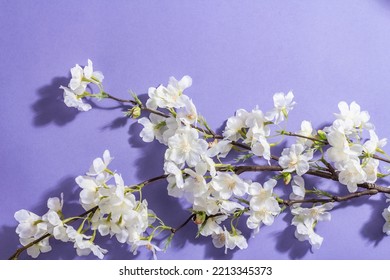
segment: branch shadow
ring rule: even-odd
[[[79,111],[74,108],[69,108],[64,104],[61,92],[62,91],[58,88],[62,85],[66,85],[69,81],[69,77],[56,77],[52,79],[51,83],[42,87],[38,89],[37,94],[39,98],[31,105],[31,109],[34,111],[35,115],[33,121],[34,126],[39,127],[45,126],[51,123],[59,126],[63,126],[70,122],[74,120]]]

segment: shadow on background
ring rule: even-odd
[[[53,123],[59,126],[63,126],[70,122],[74,120],[79,111],[74,108],[69,108],[64,104],[62,90],[58,88],[62,85],[67,85],[69,81],[69,77],[55,77],[51,82],[51,83],[40,88],[37,92],[39,98],[31,107],[34,112],[35,112],[35,116],[33,120],[33,124],[38,127],[44,126]]]

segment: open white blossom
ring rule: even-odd
[[[110,156],[110,154],[109,150],[105,150],[103,154],[103,158],[96,158],[90,168],[86,175],[90,176],[107,175],[107,169],[109,164],[113,159],[114,158]]]
[[[208,156],[213,157],[218,156],[218,158],[225,158],[227,155],[231,150],[233,146],[229,140],[224,140],[218,141],[216,140],[210,143],[209,144],[210,148],[207,150],[207,154]]]
[[[100,84],[103,80],[104,77],[102,73],[98,71],[93,71],[93,65],[92,61],[88,59],[88,65],[84,67],[84,69],[79,66],[78,64],[70,70],[72,77],[69,83],[69,87],[75,94],[79,95],[83,94],[88,84],[92,82]]]
[[[184,90],[192,85],[192,80],[190,76],[185,76],[178,82],[174,77],[170,77],[169,82],[167,88],[161,85],[156,88],[149,88],[148,92],[149,98],[146,104],[147,107],[153,109],[157,109],[158,107],[163,108],[178,108],[185,107],[188,100],[188,96],[184,95],[183,92]]]
[[[51,251],[52,248],[49,243],[49,238],[46,238],[28,248],[27,249],[27,254],[33,258],[37,258],[40,254],[41,253],[45,253]],[[35,241],[35,238],[20,238],[20,241],[21,245],[25,246],[34,241]]]
[[[218,234],[220,231],[220,226],[221,222],[222,222],[228,218],[228,216],[226,215],[218,215],[220,216],[211,217],[207,218],[207,220],[203,223],[205,224],[200,224],[198,225],[199,233],[203,236],[209,236],[213,234],[214,233]]]
[[[250,203],[250,215],[247,221],[247,225],[249,229],[254,229],[254,233],[257,233],[262,224],[269,226],[274,222],[274,217],[280,213],[281,209],[277,201],[273,196],[273,189],[278,181],[271,179],[267,181],[262,185],[256,182],[252,183],[249,188],[249,193],[251,194]]]
[[[367,111],[361,111],[361,109],[359,105],[355,102],[353,101],[349,106],[345,101],[341,101],[338,105],[340,112],[339,114],[334,114],[337,118],[346,122],[350,122],[353,124],[353,128],[372,128],[372,126],[369,122],[370,116]],[[348,132],[347,130],[347,134],[349,134]]]
[[[286,119],[288,116],[289,111],[291,111],[296,103],[297,102],[293,101],[294,96],[292,92],[293,91],[291,91],[286,94],[282,93],[275,93],[273,96],[274,105],[274,109],[271,111],[267,113],[267,118],[270,120],[274,120],[274,124],[278,124]]]
[[[313,129],[311,123],[311,122],[304,120],[301,124],[301,130],[297,133],[300,135],[307,137],[313,137],[312,132],[313,134]],[[297,137],[297,143],[304,145],[304,146],[309,147],[312,145],[313,141],[302,137]]]
[[[218,192],[219,196],[223,199],[228,199],[233,195],[240,197],[244,196],[248,189],[248,183],[243,180],[238,176],[235,174],[230,174],[222,172],[220,172],[213,178],[212,183],[212,187]]]
[[[330,213],[326,211],[330,211],[333,207],[333,203],[327,203],[322,205],[321,205],[310,208],[305,208],[299,207],[291,209],[291,213],[295,216],[294,217],[291,224],[296,226],[295,236],[298,240],[303,241],[307,240],[312,246],[312,248],[319,249],[324,239],[314,231],[315,226],[318,221],[330,221],[331,217]]]
[[[292,200],[300,200],[304,199],[306,190],[305,189],[305,183],[303,177],[299,176],[294,176],[292,182],[291,181],[292,188],[292,192],[289,197]],[[291,206],[294,208],[298,207],[302,204],[298,203],[296,203]]]
[[[179,108],[177,111],[177,118],[178,118],[183,122],[186,124],[193,124],[197,122],[198,117],[197,110],[194,104],[191,99],[188,98],[184,100],[184,107]]]
[[[313,154],[312,150],[308,150],[304,154],[305,148],[302,144],[293,144],[290,148],[286,148],[282,150],[282,155],[279,159],[279,165],[284,168],[283,172],[291,172],[295,171],[300,176],[306,173],[310,168],[309,164],[309,160],[313,159]]]
[[[165,173],[174,178],[175,182],[177,188],[181,189],[184,186],[183,173],[182,171],[175,163],[168,161],[164,163],[164,169]]]
[[[166,129],[166,118],[163,117],[155,114],[150,114],[149,118],[144,117],[139,119],[138,122],[139,123],[145,127],[140,131],[140,136],[144,142],[151,142],[155,139],[157,139],[160,143],[164,143],[163,137],[163,133]]]
[[[228,118],[225,129],[223,133],[224,138],[232,141],[236,141],[239,139],[243,138],[243,133],[242,129],[246,127],[246,121],[248,116],[248,112],[244,109],[240,109],[236,111],[235,116]]]
[[[364,143],[363,148],[366,154],[371,155],[375,154],[377,150],[380,150],[381,151],[383,147],[387,144],[387,140],[388,139],[384,138],[380,140],[374,130],[370,130],[369,132],[370,136],[370,139]]]
[[[19,224],[16,229],[16,233],[18,234],[20,238],[24,239],[33,238],[31,237],[38,238],[40,237],[46,232],[47,228],[47,224],[43,221],[41,217],[29,211],[23,209],[18,211],[14,214],[14,218],[19,222]]]
[[[226,255],[228,249],[232,250],[236,247],[240,248],[241,249],[246,249],[248,246],[247,242],[244,236],[242,236],[240,231],[236,230],[232,233],[220,227],[217,231],[212,234],[213,242],[213,243],[216,248],[220,248],[225,247],[225,253]]]
[[[206,153],[208,146],[207,142],[204,140],[199,138],[198,131],[188,126],[185,126],[177,131],[175,135],[169,138],[168,143],[168,148],[165,154],[165,159],[172,161],[179,165],[180,165],[186,162],[188,166],[193,167],[201,161],[201,155]]]
[[[363,149],[361,145],[357,144],[350,144],[347,139],[345,134],[338,130],[333,130],[327,135],[327,139],[331,147],[327,151],[327,155],[330,160],[336,163],[341,163],[346,162],[352,160],[358,160],[358,156],[361,154]]]
[[[84,71],[84,77],[89,80],[99,83],[102,83],[104,76],[101,71],[94,71],[93,68],[93,64],[91,60],[89,58],[88,61],[88,65],[84,67],[83,73]]]
[[[357,160],[349,160],[349,161],[344,164],[344,165],[340,167],[339,180],[340,183],[347,186],[348,190],[352,193],[357,191],[358,185],[364,183],[367,179],[367,175]]]
[[[83,102],[82,97],[81,95],[77,95],[74,91],[66,87],[62,86],[60,86],[60,90],[61,88],[64,92],[63,91],[64,103],[69,107],[73,107],[79,110],[80,111],[88,111],[92,108],[91,105]]]
[[[377,181],[378,175],[379,160],[373,159],[374,158],[370,158],[364,162],[362,167],[364,172],[366,173],[366,177],[365,182],[370,183],[374,183]]]
[[[80,202],[84,208],[84,209],[88,210],[94,207],[99,203],[101,196],[98,190],[102,187],[101,186],[96,179],[88,176],[78,176],[75,180],[79,187],[83,189],[80,193]]]
[[[157,251],[161,251],[163,250],[156,245],[147,240],[140,240],[138,241],[133,243],[131,248],[130,251],[133,252],[134,255],[136,255],[139,247],[144,246],[149,250],[152,252],[154,261],[155,260],[157,260],[156,250]]]

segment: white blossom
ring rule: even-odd
[[[368,122],[370,118],[370,116],[367,111],[361,111],[361,109],[359,105],[355,102],[353,101],[349,106],[345,101],[341,101],[340,103],[339,101],[338,107],[340,111],[340,113],[334,115],[339,119],[348,122],[352,122],[354,128],[372,128],[372,125]]]
[[[46,238],[42,240],[27,248],[27,254],[33,258],[37,258],[40,254],[41,253],[45,253],[51,251],[52,248],[49,243],[49,238]],[[20,238],[20,241],[21,245],[25,246],[32,242],[33,242],[37,239],[33,238]]]
[[[165,154],[165,159],[172,161],[179,165],[180,165],[186,162],[188,166],[193,167],[201,161],[201,155],[206,153],[208,146],[207,142],[204,140],[199,138],[198,131],[188,126],[185,126],[177,131],[175,135],[169,138],[168,143],[169,150],[168,148]]]
[[[286,148],[282,150],[282,155],[279,159],[279,165],[284,168],[283,172],[291,172],[295,171],[300,176],[306,173],[309,169],[309,160],[313,159],[313,154],[312,150],[308,150],[304,154],[305,148],[302,144],[293,144],[290,148]]]
[[[303,177],[299,176],[294,176],[291,184],[292,186],[292,192],[289,197],[291,201],[292,200],[300,200],[304,199],[306,190],[305,189],[305,183]],[[299,203],[296,203],[292,205],[293,208],[298,207],[302,204]]]
[[[190,87],[192,83],[192,79],[188,76],[184,76],[179,82],[174,77],[170,77],[168,86],[166,87],[161,85],[156,88],[149,88],[148,92],[149,98],[147,101],[146,105],[148,108],[155,109],[158,107],[163,108],[180,108],[185,106],[185,103],[189,96],[184,95],[183,92],[186,88]]]
[[[155,139],[157,139],[160,143],[164,143],[163,137],[163,133],[166,129],[166,118],[163,117],[155,114],[150,114],[150,119],[149,119],[145,117],[139,119],[138,122],[139,123],[145,127],[140,131],[140,136],[144,142],[151,142]]]
[[[207,171],[207,165],[201,162],[196,165],[195,170],[195,171],[191,169],[187,168],[183,171],[190,176],[185,180],[184,187],[184,194],[188,201],[192,203],[194,202],[194,198],[203,196],[204,195],[208,192],[209,188],[209,187],[204,177]]]
[[[213,178],[212,183],[212,187],[218,192],[219,196],[223,199],[228,199],[234,194],[235,196],[242,197],[247,192],[248,188],[248,183],[247,183],[238,176],[235,174],[231,174],[223,172],[220,172]]]
[[[82,190],[80,193],[80,202],[84,208],[84,209],[88,210],[94,207],[99,203],[101,195],[100,196],[99,190],[101,186],[96,179],[88,176],[78,176],[75,180],[76,182]]]
[[[356,185],[366,182],[367,178],[367,175],[357,160],[350,160],[340,167],[339,180],[340,183],[347,186],[348,190],[352,193],[357,191],[358,186]]]
[[[63,93],[64,103],[69,107],[73,107],[79,110],[80,111],[88,111],[92,108],[90,104],[84,103],[82,99],[82,96],[77,94],[72,90],[66,87],[62,86],[60,86],[60,90],[61,88],[64,92]]]
[[[387,140],[388,139],[384,138],[380,140],[374,130],[370,130],[369,133],[370,135],[370,139],[364,143],[363,148],[365,152],[369,155],[373,155],[375,154],[377,150],[382,150],[382,148],[387,144]]]
[[[157,260],[156,250],[157,251],[161,251],[163,250],[156,245],[151,243],[150,241],[146,240],[140,240],[132,244],[132,246],[130,250],[134,255],[137,254],[137,251],[139,247],[144,246],[149,250],[151,251],[153,255],[153,259],[156,260]]]
[[[311,123],[308,121],[304,120],[301,124],[301,129],[297,134],[307,137],[313,137],[312,132],[313,134],[313,129]],[[311,140],[301,137],[297,137],[297,143],[301,144],[307,147],[309,147],[311,146],[313,142]]]
[[[291,209],[291,213],[295,216],[294,217],[291,224],[296,226],[295,236],[298,240],[303,241],[307,240],[312,246],[312,248],[319,249],[324,239],[314,231],[315,226],[318,221],[330,221],[331,217],[330,213],[326,211],[330,211],[333,207],[333,203],[327,203],[322,205],[321,205],[310,208],[305,208],[299,207]]]
[[[294,96],[292,92],[292,90],[285,95],[284,93],[275,93],[273,96],[274,105],[274,109],[272,111],[268,112],[266,117],[270,120],[274,120],[274,124],[278,124],[286,119],[290,110],[291,111],[296,103],[297,102],[293,101]]]
[[[218,233],[220,228],[220,223],[228,218],[228,216],[226,215],[218,215],[220,216],[208,217],[206,220],[203,224],[199,224],[198,226],[199,232],[202,236],[209,236],[213,234],[214,233]]]
[[[366,174],[366,177],[365,182],[370,183],[374,183],[377,181],[378,175],[379,160],[373,159],[374,158],[370,158],[366,160],[363,165],[363,170]]]
[[[232,146],[231,141],[227,140],[223,140],[217,141],[219,140],[214,140],[213,142],[209,143],[209,147],[210,147],[207,151],[207,155],[211,157],[219,156],[217,157],[219,158],[225,158],[227,155],[231,150],[233,145]]]
[[[16,229],[16,233],[18,234],[20,238],[24,239],[33,238],[31,237],[37,238],[42,236],[47,230],[47,224],[43,221],[41,217],[29,211],[23,209],[18,211],[14,214],[14,217],[19,223]]]
[[[168,161],[164,163],[164,169],[165,173],[173,179],[177,188],[182,189],[184,185],[183,174],[182,170],[174,163],[170,161]]]
[[[84,71],[84,77],[89,80],[92,80],[99,83],[103,83],[102,82],[104,78],[104,75],[99,71],[94,71],[93,68],[93,64],[91,60],[89,58],[88,61],[88,65],[84,67],[83,73]]]
[[[187,98],[188,99],[184,99],[184,107],[179,108],[177,111],[177,118],[178,118],[186,124],[193,124],[197,122],[198,117],[197,110],[194,104],[191,99]]]
[[[88,176],[95,176],[102,175],[106,176],[108,172],[106,171],[110,162],[114,159],[110,155],[110,154],[109,150],[105,150],[103,154],[103,158],[97,158],[94,160],[92,165],[87,173]]]
[[[242,236],[240,231],[239,230],[235,230],[234,234],[220,227],[217,231],[212,234],[213,242],[213,243],[216,248],[220,248],[225,247],[225,253],[226,255],[228,249],[232,250],[236,247],[240,248],[241,249],[246,249],[248,246],[247,242],[244,236]]]
[[[98,71],[93,71],[93,65],[92,61],[88,59],[88,65],[84,67],[84,69],[79,66],[78,64],[70,70],[71,72],[72,77],[69,83],[69,87],[75,94],[79,95],[83,94],[83,93],[88,85],[88,84],[92,82],[100,84],[102,81],[104,77],[102,73]]]
[[[246,127],[246,121],[249,113],[245,110],[244,109],[240,109],[236,111],[235,116],[228,118],[225,129],[223,133],[224,138],[232,141],[236,141],[239,139],[243,138],[243,133],[242,129]]]
[[[281,209],[277,201],[273,196],[273,189],[278,181],[271,179],[267,181],[262,185],[256,182],[252,183],[249,188],[249,193],[251,194],[250,203],[250,216],[247,221],[247,225],[249,229],[254,229],[254,233],[257,233],[262,224],[269,226],[274,222],[274,217],[280,213]]]
[[[331,147],[326,151],[327,155],[330,160],[336,163],[341,163],[346,162],[350,160],[358,160],[358,156],[362,153],[362,146],[358,144],[349,144],[347,140],[346,135],[338,130],[333,130],[327,135],[327,139]]]

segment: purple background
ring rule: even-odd
[[[64,192],[66,202],[65,214],[78,214],[82,209],[76,204],[78,191],[73,179],[87,170],[92,160],[108,148],[115,157],[112,167],[121,173],[128,185],[162,173],[163,148],[158,143],[144,144],[138,136],[140,126],[124,118],[120,108],[112,109],[117,103],[109,101],[98,103],[99,108],[86,113],[78,113],[62,104],[59,87],[68,83],[69,69],[77,63],[85,66],[88,58],[93,60],[95,68],[105,73],[104,88],[114,95],[127,98],[129,88],[142,95],[150,87],[166,82],[171,75],[179,78],[187,74],[193,77],[193,86],[186,92],[215,129],[239,108],[251,109],[257,104],[264,110],[271,108],[273,92],[293,90],[298,104],[292,114],[289,123],[290,130],[298,130],[301,119],[309,119],[315,127],[332,120],[339,100],[356,101],[369,111],[381,137],[390,137],[388,110],[390,106],[390,0],[272,1],[170,1],[0,1],[0,83],[1,87],[0,118],[1,140],[0,259],[8,257],[18,247],[18,238],[14,231],[17,224],[13,217],[14,212],[23,208],[42,214],[46,211],[46,199]],[[248,249],[224,254],[223,250],[215,249],[209,238],[194,239],[195,227],[191,224],[177,234],[170,249],[158,257],[163,259],[389,259],[390,238],[382,234],[383,220],[380,213],[386,206],[383,197],[372,197],[341,205],[332,212],[332,221],[318,224],[318,233],[325,238],[322,248],[311,252],[309,244],[294,239],[290,215],[281,215],[271,227],[263,227],[256,238],[250,239]],[[179,225],[188,215],[176,200],[167,196],[165,183],[149,186],[145,194],[152,208],[170,225]],[[143,250],[135,258],[124,248],[104,239],[103,245],[110,250],[107,259],[150,258],[150,253]],[[71,245],[53,241],[53,251],[40,257],[51,259],[78,259]]]

